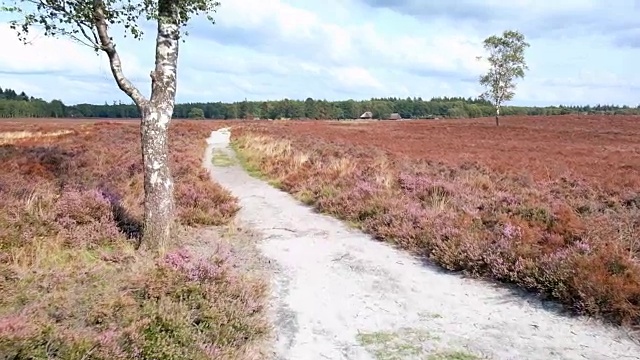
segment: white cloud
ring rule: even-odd
[[[363,0],[327,0],[321,3],[298,0],[225,0],[215,15],[216,25],[197,21],[189,29],[192,34],[180,49],[178,95],[179,101],[231,101],[245,99],[304,98],[308,97],[334,99],[392,96],[476,96],[481,92],[474,80],[486,69],[486,61],[477,61],[475,56],[484,55],[482,40],[496,23],[488,19],[486,28],[478,29],[467,25],[468,14],[458,14],[469,10],[460,4],[516,13],[518,21],[534,22],[550,14],[588,14],[595,18],[602,9],[602,0],[570,0],[559,2],[535,2],[528,0],[446,3],[432,2],[423,6],[451,17],[451,21],[431,20],[387,10],[376,11],[362,6]],[[532,37],[528,57],[531,70],[519,85],[515,102],[523,103],[536,102],[558,103],[633,102],[640,98],[632,65],[640,54],[635,48],[613,48],[603,33],[585,34],[562,39]],[[32,47],[22,46],[4,23],[0,28],[0,38],[5,39],[0,57],[0,69],[3,73],[2,87],[13,87],[31,94],[48,98],[62,97],[65,102],[99,102],[128,99],[116,88],[105,55],[98,57],[89,49],[64,39],[37,38]],[[149,32],[142,43],[116,38],[126,74],[146,93],[149,74],[153,64],[153,34]],[[409,4],[412,0],[398,0],[396,4]],[[615,10],[607,9],[606,15],[614,14]],[[48,71],[57,75],[37,75]]]
[[[52,72],[76,76],[111,76],[108,60],[104,54],[97,54],[90,48],[66,38],[56,38],[44,36],[42,31],[35,29],[31,30],[28,36],[29,43],[26,45],[19,41],[14,30],[10,29],[9,24],[0,24],[0,37],[3,41],[3,50],[0,54],[0,67],[4,72],[25,73]],[[128,76],[135,78],[144,77],[145,72],[148,76],[149,71],[144,71],[140,65],[137,56],[127,51],[121,51],[120,55],[124,64],[124,69]]]
[[[367,51],[369,56],[379,56],[377,60],[381,66],[391,66],[413,70],[422,70],[434,72],[451,73],[459,72],[464,75],[475,74],[484,69],[481,62],[476,61],[476,56],[483,54],[481,40],[453,33],[440,35],[432,37],[419,37],[411,35],[392,37],[381,35],[374,30],[362,32],[364,46],[370,46],[363,51]]]
[[[521,13],[525,14],[527,16],[545,14],[552,12],[563,12],[588,11],[596,9],[599,2],[596,0],[574,0],[552,1],[522,0],[514,0],[506,2],[499,0],[484,0],[483,2],[475,1],[476,3],[484,5],[488,7],[493,7]]]
[[[366,87],[380,89],[384,86],[367,70],[363,68],[350,66],[351,67],[332,68],[328,72],[338,83],[341,87],[347,88],[360,89]]]
[[[13,72],[62,72],[71,71],[84,74],[96,74],[97,56],[89,49],[80,48],[81,46],[65,39],[58,39],[46,37],[39,31],[32,31],[28,36],[30,44],[26,45],[19,41],[14,30],[10,29],[8,25],[2,24],[0,28],[0,36],[3,40],[3,50],[0,54],[0,66],[4,71]]]

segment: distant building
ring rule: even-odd
[[[401,120],[402,118],[400,114],[398,113],[392,113],[389,117],[388,119],[391,120]]]
[[[363,119],[372,119],[373,117],[373,116],[372,112],[368,111],[366,112],[365,112],[358,118]]]

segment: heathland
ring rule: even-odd
[[[237,250],[237,233],[231,221],[238,208],[236,199],[212,181],[201,165],[207,136],[220,123],[175,121],[171,129],[171,163],[176,186],[177,214],[181,227],[167,253],[158,259],[136,249],[143,206],[143,189],[139,126],[134,122],[117,123],[47,120],[35,122],[17,119],[0,123],[0,293],[0,359],[128,359],[135,358],[178,359],[231,359],[252,358],[268,332],[268,324],[263,311],[267,288],[265,281],[245,269]]]
[[[299,199],[323,212],[337,216],[381,240],[390,242],[451,270],[513,284],[561,302],[575,312],[604,317],[617,323],[638,324],[640,317],[640,142],[640,122],[637,116],[560,116],[556,117],[508,117],[500,127],[492,126],[489,120],[380,122],[280,122],[239,126],[234,133],[235,145],[249,167]]]
[[[571,116],[505,117],[498,128],[489,119],[362,122],[340,121],[174,121],[171,126],[171,153],[180,228],[170,252],[158,259],[136,251],[143,192],[138,126],[136,121],[111,122],[98,120],[10,119],[0,122],[0,325],[0,354],[21,358],[174,358],[239,358],[253,356],[270,331],[265,312],[267,284],[247,269],[230,237],[236,229],[232,221],[238,209],[237,199],[213,181],[201,166],[207,136],[217,127],[232,126],[233,144],[246,168],[307,204],[449,270],[511,284],[558,301],[571,310],[633,327],[640,320],[640,121],[637,116]],[[203,257],[199,240],[206,237],[208,251]]]

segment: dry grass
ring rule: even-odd
[[[617,323],[640,325],[640,258],[638,242],[640,231],[640,124],[637,117],[531,117],[505,119],[499,129],[491,125],[491,118],[468,121],[428,121],[372,123],[365,126],[339,126],[331,122],[292,122],[280,124],[251,124],[238,127],[233,134],[234,146],[240,151],[245,164],[303,201],[358,226],[374,236],[426,257],[448,269],[511,283],[561,302],[576,312],[605,317]]]
[[[138,122],[130,120],[129,121],[117,120],[106,121],[105,119],[71,119],[49,118],[5,118],[0,120],[0,132],[19,132],[23,131],[34,132],[51,132],[69,130],[78,130],[89,128],[95,124],[109,122],[109,123],[130,124],[137,124]]]
[[[178,231],[172,249],[160,259],[135,250],[142,211],[142,169],[139,151],[139,131],[136,123],[125,124],[103,123],[85,125],[85,131],[61,137],[53,144],[43,143],[42,137],[0,146],[0,253],[0,358],[23,359],[230,359],[255,358],[256,345],[265,338],[268,328],[263,309],[266,293],[265,281],[240,271],[233,250],[216,236],[208,236],[206,254],[193,244],[190,236],[179,236],[201,230]],[[201,164],[206,139],[210,131],[224,124],[178,121],[171,126],[171,163],[176,185],[178,220],[185,228],[227,224],[238,209],[236,199],[211,180]],[[69,128],[66,124],[37,124],[51,130]]]
[[[50,132],[45,132],[37,131],[39,132],[25,131],[18,131],[0,132],[0,145],[9,144],[15,143],[22,140],[38,140],[43,138],[52,137],[56,137],[73,133],[73,130],[60,130],[56,131]]]

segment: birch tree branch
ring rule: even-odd
[[[149,102],[145,97],[123,73],[121,61],[118,53],[115,48],[115,45],[108,33],[108,25],[104,11],[104,4],[102,0],[94,0],[93,7],[94,22],[97,30],[101,49],[107,54],[109,61],[112,73],[119,88],[132,99],[139,108],[143,107]]]

